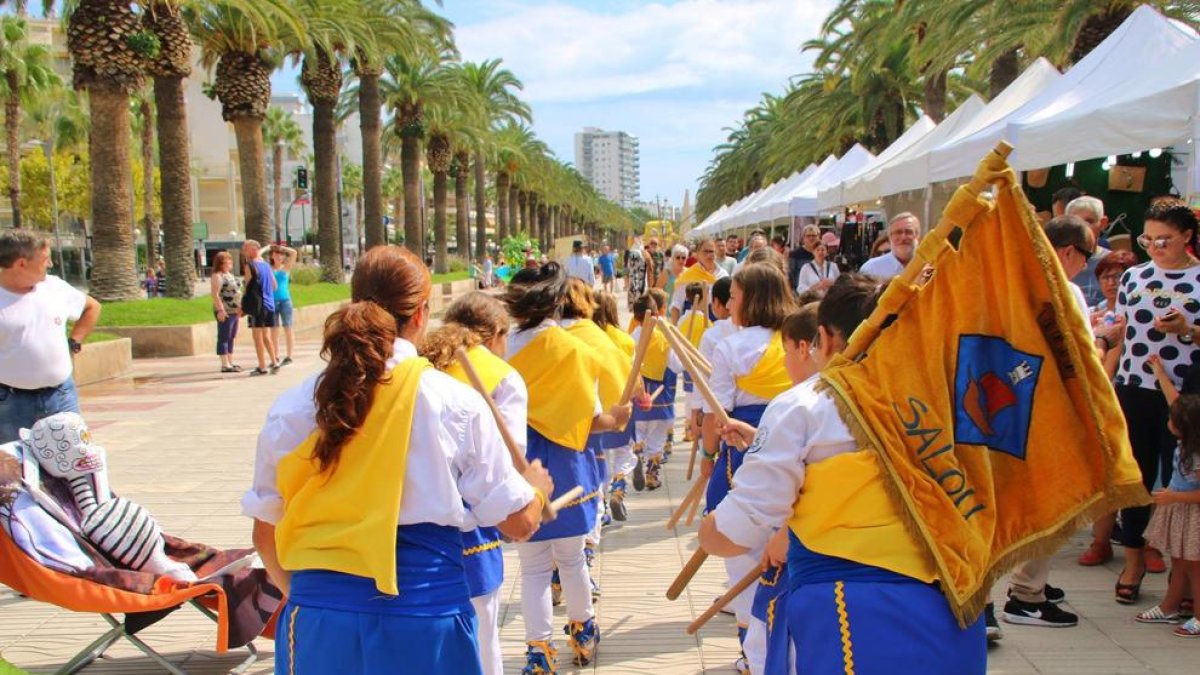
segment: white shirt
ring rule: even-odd
[[[860,448],[839,416],[834,400],[826,393],[818,393],[815,388],[820,376],[814,376],[776,397],[766,408],[753,442],[734,478],[734,487],[715,510],[716,528],[738,546],[754,548],[766,542],[774,531],[785,524],[791,516],[796,498],[804,484],[806,465],[840,454],[856,451]]]
[[[813,288],[820,282],[825,280],[834,281],[840,274],[840,270],[836,264],[828,260],[822,265],[818,265],[815,260],[809,260],[803,264],[798,276],[797,293],[803,293]]]
[[[590,287],[595,285],[595,280],[594,263],[590,257],[580,254],[571,254],[566,261],[565,268],[568,277],[577,278],[581,279]]]
[[[703,335],[698,350],[711,364],[713,357],[713,352],[720,341],[737,331],[738,327],[734,324],[730,318],[715,321]],[[692,397],[692,410],[699,410],[703,409],[703,396],[698,395]]]
[[[47,275],[45,279],[34,286],[33,290],[19,295],[0,287],[0,383],[19,389],[40,389],[62,385],[72,374],[73,366],[66,335],[67,320],[79,320],[85,307],[87,296],[57,276]]]
[[[442,372],[430,369],[421,373],[413,415],[409,453],[398,524],[430,523],[469,530],[479,526],[494,526],[535,499],[533,489],[514,467],[486,403],[474,390]],[[277,463],[316,430],[314,393],[318,375],[314,375],[277,398],[258,437],[253,485],[240,500],[244,515],[274,524],[283,517],[283,503],[276,484]],[[413,343],[397,338],[390,365],[418,355]],[[464,499],[471,506],[470,511],[463,506]]]
[[[874,277],[881,281],[887,281],[897,276],[902,272],[906,265],[899,260],[893,253],[890,252],[870,259],[864,263],[860,269],[860,272]]]
[[[769,401],[736,388],[736,378],[748,374],[760,360],[769,345],[774,333],[770,328],[755,326],[740,329],[718,342],[710,358],[713,367],[709,384],[717,400],[725,410],[731,411],[738,406],[763,404]],[[707,401],[702,405],[705,413],[714,413]]]
[[[1095,333],[1090,318],[1090,310],[1088,306],[1086,298],[1081,287],[1072,281],[1068,281],[1068,285],[1084,319],[1084,322],[1087,327],[1090,339],[1095,339]]]
[[[685,302],[687,300],[686,291],[687,284],[682,284],[676,283],[669,306],[670,309],[677,309],[682,315]],[[720,279],[730,275],[720,266],[717,265],[711,272],[716,279]],[[712,288],[712,284],[706,284],[706,296],[711,304]]]

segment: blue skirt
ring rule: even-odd
[[[577,485],[583,488],[585,494],[572,505],[559,511],[556,520],[543,524],[530,540],[541,541],[584,535],[592,531],[598,513],[593,500],[598,497],[599,480],[594,450],[577,451],[558,445],[542,435],[532,427],[528,427],[527,451],[526,456],[529,461],[540,460],[554,482],[555,489],[551,499],[556,498]]]
[[[624,447],[632,444],[634,439],[634,423],[631,421],[626,424],[625,429],[618,431],[607,431],[599,433],[599,449],[608,450]]]
[[[716,459],[713,472],[706,489],[706,513],[713,511],[733,487],[733,477],[743,461],[745,453],[735,447],[722,443]],[[766,408],[766,404],[756,404],[736,407],[731,413],[730,417],[757,427]]]
[[[846,664],[852,660],[853,672],[868,675],[879,673],[921,673],[925,675],[985,675],[987,663],[985,628],[982,616],[965,629],[960,628],[938,587],[882,569],[815,553],[806,548],[792,535],[788,564],[792,586],[787,602],[788,626],[796,649],[796,673],[847,673]]]
[[[753,617],[764,622],[767,630],[767,652],[763,675],[788,675],[789,659],[789,647],[791,643],[791,636],[788,627],[787,611],[790,583],[786,564],[763,572],[756,587],[751,612]]]
[[[474,598],[486,595],[500,587],[504,579],[504,570],[501,533],[496,527],[481,527],[462,534],[463,558],[470,597]]]
[[[462,537],[457,528],[425,524],[401,526],[397,531],[396,553],[399,594],[393,597],[380,594],[373,579],[325,570],[298,570],[292,574],[290,596],[277,622],[275,666],[276,674],[353,672],[363,674],[452,672],[476,675],[481,673],[474,616],[463,566]],[[403,654],[403,667],[398,667],[397,654]]]
[[[643,421],[670,420],[675,419],[675,401],[677,381],[677,375],[668,368],[664,372],[663,380],[655,380],[644,376],[642,377],[644,389],[647,394],[652,394],[662,385],[663,391],[652,403],[648,410],[643,410],[634,404],[631,418],[632,422]]]

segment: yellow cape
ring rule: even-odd
[[[575,322],[566,328],[567,332],[581,341],[593,350],[599,370],[599,392],[602,408],[606,411],[613,407],[619,400],[632,365],[631,361],[591,319],[583,319]]]
[[[509,358],[509,362],[523,377],[529,392],[529,425],[552,442],[575,451],[584,451],[593,419],[597,395],[596,390],[599,367],[588,346],[558,326],[553,326],[542,331],[517,353]]]
[[[791,388],[793,384],[787,372],[784,360],[785,353],[780,332],[774,332],[766,349],[750,372],[745,375],[735,378],[736,387],[755,396],[769,401],[779,394]]]

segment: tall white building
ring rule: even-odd
[[[630,207],[639,198],[640,180],[639,142],[637,137],[621,131],[607,131],[594,127],[586,127],[583,131],[575,134],[575,164],[579,171],[602,195],[624,207]]]

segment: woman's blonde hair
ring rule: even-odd
[[[479,335],[469,328],[460,324],[451,322],[427,334],[418,349],[419,354],[430,361],[435,368],[444,371],[456,361],[455,352],[460,347],[469,349],[482,343]]]
[[[491,342],[497,335],[506,335],[509,330],[509,317],[502,302],[494,296],[480,291],[471,291],[450,304],[443,317],[445,322],[458,324],[467,328],[477,335],[481,344]]]
[[[571,278],[568,283],[568,288],[566,300],[561,310],[561,319],[591,319],[595,311],[595,304],[592,291],[585,282],[577,278]]]

